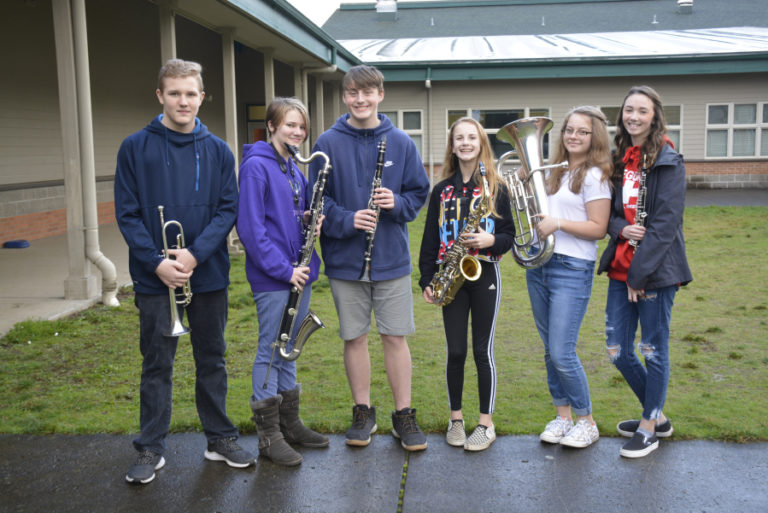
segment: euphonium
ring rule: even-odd
[[[501,128],[497,134],[497,138],[512,145],[514,149],[499,157],[498,168],[508,187],[516,232],[512,250],[516,262],[524,268],[535,268],[545,264],[551,257],[554,251],[555,237],[551,234],[541,241],[534,230],[539,221],[539,215],[549,215],[548,201],[545,183],[544,170],[569,166],[567,161],[551,165],[543,165],[542,148],[543,137],[553,126],[552,120],[545,117],[530,117],[514,121]],[[506,160],[517,154],[522,167],[506,172],[503,167]]]
[[[377,164],[371,186],[371,191],[367,208],[375,212],[376,218],[374,227],[370,230],[366,232],[366,249],[364,253],[364,259],[363,268],[359,280],[368,282],[371,281],[370,274],[373,246],[380,213],[380,206],[374,203],[375,190],[381,186],[382,182],[382,172],[385,161],[386,141],[386,135],[383,135],[379,143],[378,148]]]
[[[189,279],[181,288],[181,292],[177,292],[175,288],[169,286],[170,316],[170,328],[162,334],[168,337],[176,337],[190,333],[189,328],[185,327],[180,320],[178,312],[177,305],[185,307],[191,303],[192,295]],[[164,206],[159,205],[158,208],[162,229],[163,251],[163,257],[170,260],[169,248],[167,240],[167,228],[171,226],[176,226],[179,231],[176,238],[176,249],[183,249],[185,246],[184,234],[182,226],[178,221],[172,220],[164,221]]]
[[[476,281],[481,275],[482,268],[478,258],[468,254],[468,249],[461,241],[462,236],[477,232],[482,218],[487,216],[491,210],[491,198],[484,164],[480,161],[479,168],[483,181],[482,194],[472,200],[466,224],[461,233],[446,252],[442,266],[435,275],[430,283],[433,293],[433,303],[439,306],[446,306],[453,301],[457,292],[465,281]]]
[[[314,331],[325,327],[323,323],[311,309],[300,324],[292,349],[288,352],[287,345],[291,339],[303,293],[303,289],[293,286],[290,291],[290,295],[283,312],[276,340],[272,344],[272,354],[263,387],[266,388],[276,348],[281,357],[289,361],[294,361],[299,357],[307,340]],[[301,157],[296,147],[285,144],[292,157],[302,164],[307,164],[319,157],[324,159],[325,163],[319,174],[313,188],[313,194],[309,210],[310,214],[310,219],[304,231],[304,244],[302,248],[300,260],[294,267],[309,267],[315,246],[316,236],[315,232],[324,206],[324,190],[331,167],[329,157],[323,152],[315,152],[305,159]]]

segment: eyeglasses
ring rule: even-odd
[[[575,134],[579,137],[583,138],[591,134],[592,132],[581,129],[580,130],[576,130],[570,127],[564,129],[564,133],[569,136],[571,136]]]

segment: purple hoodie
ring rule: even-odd
[[[312,192],[305,177],[292,160],[283,161],[288,173],[283,173],[276,157],[271,146],[263,141],[243,146],[243,157],[239,172],[239,204],[237,220],[237,233],[246,250],[246,274],[253,293],[289,289],[294,264],[300,260],[302,247],[304,243],[303,227],[297,219],[297,213],[302,213],[309,208]],[[310,264],[310,283],[316,280],[319,272],[320,259],[314,251]],[[298,206],[294,206],[294,194],[291,181],[298,191]]]

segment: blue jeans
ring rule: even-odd
[[[579,329],[586,312],[592,289],[594,261],[585,260],[556,253],[546,264],[538,268],[527,270],[526,278],[534,319],[545,348],[545,361],[549,390],[555,406],[570,406],[577,416],[585,416],[591,414],[592,408],[587,377],[576,351]]]
[[[279,348],[275,350],[272,368],[270,372],[266,389],[264,384],[269,363],[273,351],[271,345],[277,337],[284,309],[291,293],[288,289],[279,291],[257,292],[253,296],[256,303],[259,327],[257,352],[252,369],[252,378],[253,400],[260,400],[275,396],[281,392],[295,388],[297,383],[296,362],[286,360],[279,355]],[[311,284],[305,286],[299,307],[290,342],[286,346],[286,350],[290,351],[293,346],[298,329],[309,309],[311,294]]]
[[[645,291],[645,297],[634,303],[628,301],[628,291],[626,282],[610,279],[607,297],[606,314],[606,346],[611,361],[619,370],[643,406],[642,417],[647,420],[658,420],[665,402],[670,372],[669,351],[669,332],[671,312],[678,285]],[[638,346],[645,359],[645,367],[640,361],[634,349],[634,341],[639,320],[642,337]]]
[[[165,439],[170,427],[172,404],[172,377],[178,337],[166,337],[161,334],[170,327],[170,304],[168,295],[149,295],[136,293],[135,302],[140,314],[140,349],[143,356],[140,390],[140,435],[132,442],[137,451],[148,450],[162,455],[166,447]],[[219,291],[194,294],[191,303],[184,309],[178,309],[182,317],[185,312],[191,332],[190,337],[196,369],[195,397],[198,414],[207,439],[210,443],[221,438],[238,435],[238,431],[226,414],[227,376],[224,357],[226,347],[224,332],[226,327],[228,301],[226,288]]]

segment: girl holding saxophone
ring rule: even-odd
[[[609,356],[641,403],[643,410],[641,419],[621,421],[617,427],[620,434],[632,438],[620,450],[621,456],[632,458],[644,457],[659,446],[658,438],[671,436],[673,430],[671,423],[663,413],[670,372],[669,351],[669,333],[672,307],[677,288],[693,280],[687,261],[682,227],[686,186],[686,172],[682,156],[676,152],[670,139],[666,137],[666,128],[661,100],[657,92],[648,86],[637,86],[630,89],[623,101],[616,125],[613,194],[608,232],[611,239],[601,258],[598,273],[607,272],[610,279],[606,307],[606,343]],[[638,346],[645,359],[645,367],[633,350],[638,321],[643,335]]]
[[[253,366],[251,406],[258,429],[260,454],[279,464],[291,466],[302,463],[302,456],[291,447],[289,443],[312,447],[325,447],[329,445],[329,438],[305,427],[299,417],[300,386],[297,382],[296,363],[274,355],[272,344],[278,337],[282,317],[293,287],[303,291],[296,319],[303,320],[309,309],[312,282],[317,279],[320,261],[316,253],[312,254],[309,266],[299,266],[304,238],[305,225],[310,217],[312,190],[305,177],[293,161],[286,145],[298,146],[306,140],[309,123],[307,109],[298,99],[277,97],[267,106],[266,121],[271,143],[261,141],[245,145],[239,175],[240,197],[237,224],[238,235],[246,250],[246,272],[256,305],[259,325],[258,348]],[[295,339],[299,324],[297,321],[288,346],[289,351]],[[322,216],[315,231],[320,230]]]
[[[555,243],[553,256],[542,267],[526,270],[526,280],[534,319],[543,343],[548,386],[557,414],[556,418],[548,423],[540,436],[540,441],[580,448],[587,447],[599,439],[599,431],[592,417],[592,407],[586,374],[576,351],[580,326],[585,315],[591,294],[597,250],[597,241],[605,236],[609,217],[611,192],[609,179],[611,174],[610,142],[603,113],[595,107],[581,105],[566,113],[553,162],[568,161],[568,169],[554,168],[548,172],[545,182],[550,215],[541,215],[536,229],[541,239],[555,233]]]
[[[507,188],[496,170],[489,140],[482,126],[473,118],[461,118],[451,125],[443,166],[445,179],[432,188],[419,257],[420,283],[426,303],[443,304],[442,312],[447,343],[446,376],[450,407],[450,417],[446,438],[447,443],[471,451],[485,450],[496,438],[492,417],[496,387],[496,370],[494,358],[494,335],[501,294],[500,257],[511,248],[515,232]],[[466,279],[450,302],[436,302],[433,278],[438,271],[446,272],[445,266],[456,261],[450,255],[458,249],[477,259],[481,276]],[[478,425],[470,436],[466,436],[462,410],[462,397],[467,346],[468,323],[470,312],[472,316],[472,330],[473,352],[478,374],[480,413]],[[469,218],[482,216],[476,226],[465,229]]]

